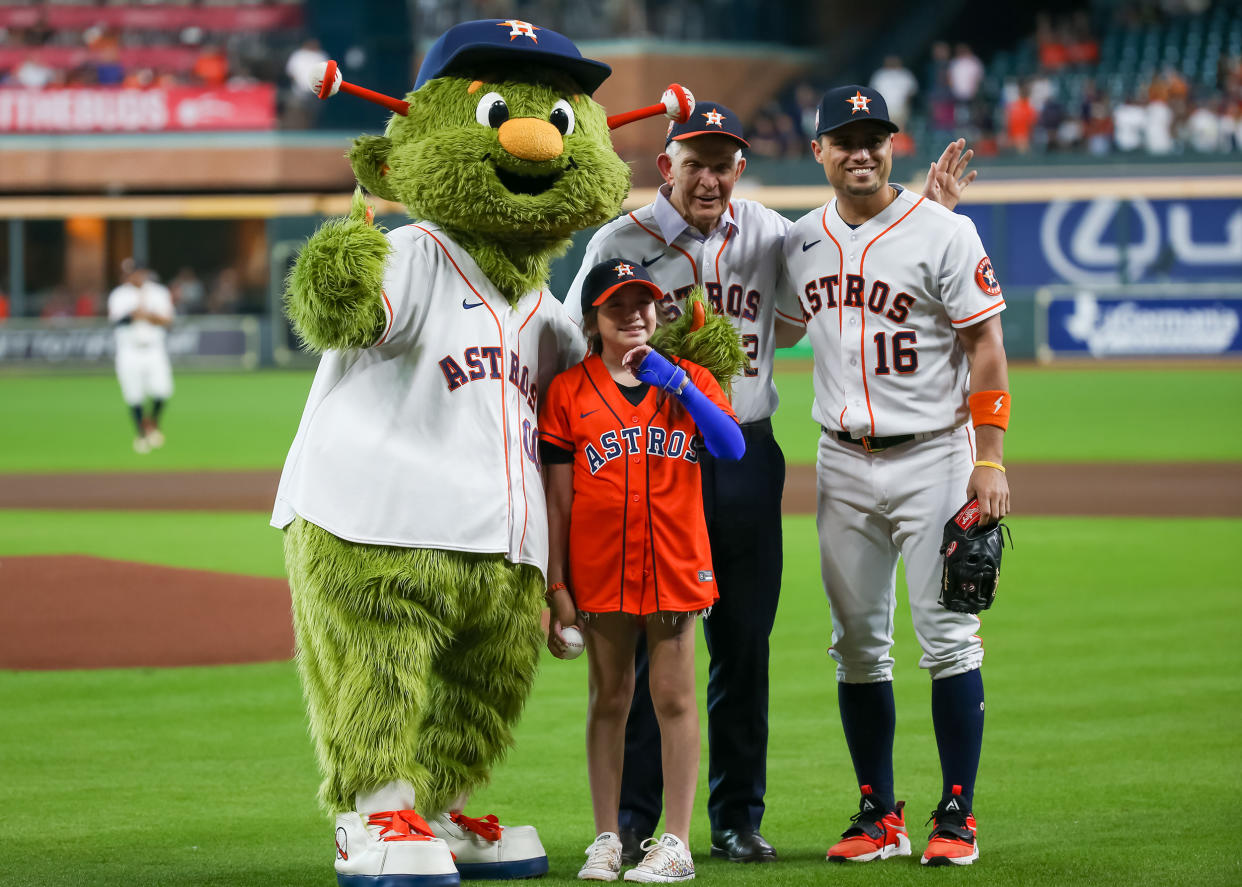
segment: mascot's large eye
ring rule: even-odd
[[[548,120],[564,135],[570,134],[574,131],[575,123],[575,115],[569,103],[564,100],[558,100],[553,107]]]
[[[489,92],[481,98],[476,108],[476,120],[480,125],[498,128],[509,119],[509,109],[504,99],[497,92]]]

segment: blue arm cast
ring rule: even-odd
[[[717,458],[729,460],[739,460],[745,452],[745,442],[738,423],[714,403],[693,384],[683,369],[674,365],[656,351],[652,351],[645,357],[636,374],[637,379],[673,393],[687,410],[697,425],[708,451]]]

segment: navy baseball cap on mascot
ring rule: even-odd
[[[899,127],[890,120],[885,100],[880,93],[869,87],[855,84],[830,89],[822,96],[816,113],[815,136],[819,136],[855,122],[870,120],[878,122],[891,132],[899,132]]]
[[[522,61],[532,61],[541,65],[560,69],[569,74],[591,96],[611,73],[610,65],[584,58],[570,39],[554,31],[517,20],[488,19],[466,22],[452,27],[439,37],[428,51],[422,62],[414,88],[418,89],[426,82],[437,77],[459,73],[462,69],[492,62],[502,66]]]

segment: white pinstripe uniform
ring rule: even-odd
[[[141,405],[147,396],[161,401],[169,399],[173,393],[173,376],[167,349],[167,329],[159,324],[136,319],[126,323],[119,323],[139,310],[171,320],[175,317],[172,298],[168,288],[152,280],[146,280],[140,286],[125,282],[108,294],[107,307],[109,321],[115,324],[115,367],[124,402],[131,406]]]
[[[509,561],[533,565],[546,572],[548,554],[546,509],[538,459],[537,400],[556,373],[581,359],[585,347],[559,302],[546,291],[530,292],[511,308],[467,253],[434,223],[417,223],[389,232],[391,252],[384,274],[383,291],[388,324],[379,341],[369,348],[327,352],[321,360],[295,440],[284,466],[271,523],[282,529],[297,515],[345,540],[373,544],[504,554]]]
[[[772,332],[775,319],[801,325],[801,310],[795,291],[784,276],[781,248],[789,220],[757,202],[734,198],[717,228],[705,239],[670,206],[658,216],[668,221],[662,226],[657,217],[657,202],[668,204],[666,184],[658,201],[619,217],[600,229],[590,240],[579,271],[564,302],[572,321],[581,324],[580,292],[586,273],[600,261],[619,257],[641,262],[665,295],[663,303],[674,318],[680,314],[686,296],[694,285],[702,285],[715,312],[728,316],[740,335],[750,364],[733,381],[733,406],[742,424],[770,418],[779,402],[772,375],[775,344]]]
[[[915,633],[924,652],[920,664],[937,679],[979,668],[983,654],[976,616],[951,613],[938,605],[941,528],[963,503],[974,460],[974,436],[968,420],[969,365],[955,331],[984,321],[1004,310],[1004,299],[972,221],[908,191],[901,191],[886,209],[854,229],[841,220],[834,200],[798,220],[786,236],[785,255],[789,275],[798,287],[815,356],[813,417],[823,427],[817,459],[818,517],[823,577],[834,620],[832,657],[838,662],[838,680],[857,684],[891,679],[895,572],[899,555],[905,562]],[[854,438],[916,435],[914,440],[874,452],[839,439],[841,431]]]

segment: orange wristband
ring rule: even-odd
[[[973,426],[990,425],[1006,430],[1008,426],[1010,411],[1010,393],[1003,391],[995,390],[972,393],[968,399]]]

